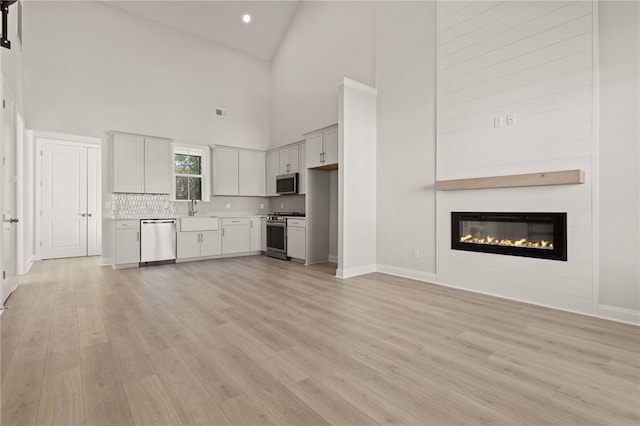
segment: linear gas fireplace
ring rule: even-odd
[[[451,238],[452,249],[547,259],[567,261],[567,220],[566,213],[477,212],[451,212]]]

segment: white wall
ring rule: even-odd
[[[1,65],[2,74],[11,96],[16,104],[16,111],[20,113],[24,116],[23,79],[23,52],[21,44],[17,36],[18,20],[18,7],[16,3],[9,7],[8,21],[9,29],[9,39],[11,43],[11,49],[2,48],[0,55],[2,56]]]
[[[339,194],[338,171],[330,171],[329,186],[329,252],[329,261],[336,263],[338,254],[338,214]]]
[[[26,118],[29,128],[99,137],[109,130],[117,130],[168,137],[188,144],[220,144],[265,149],[270,145],[270,72],[269,63],[139,17],[101,2],[28,2],[24,4],[25,22],[24,46]],[[216,107],[229,109],[230,119],[221,119],[213,116]]]
[[[300,4],[272,61],[272,127],[271,140],[274,147],[283,145],[300,140],[302,134],[337,122],[337,84],[344,76],[370,85],[374,85],[374,64],[375,38],[374,27],[375,5],[371,2],[327,2],[305,1]]]
[[[27,130],[23,139],[24,143],[23,150],[22,184],[23,194],[23,215],[21,219],[23,228],[22,234],[23,260],[23,265],[19,265],[21,272],[26,273],[30,267],[36,255],[35,230],[36,217],[35,214],[35,141],[33,131]]]
[[[572,169],[586,170],[586,183],[581,185],[438,192],[437,197],[437,281],[471,290],[584,313],[594,313],[592,198],[592,90],[592,4],[588,2],[479,2],[469,3],[447,2],[440,5],[439,20],[437,179],[453,179]],[[568,238],[568,262],[451,250],[451,211],[500,211],[567,212]],[[494,128],[493,117],[516,114],[516,125]]]
[[[377,89],[346,78],[339,89],[338,100],[339,167],[338,174],[338,263],[336,277],[347,278],[376,271],[376,211],[377,129]]]
[[[378,91],[378,168],[377,191],[377,261],[381,270],[424,278],[432,278],[436,268],[435,253],[435,192],[433,186],[435,178],[435,118],[436,2],[378,2],[376,6],[376,87]],[[419,249],[419,258],[413,258],[413,249]]]
[[[599,235],[599,285],[600,291],[599,304],[636,311],[636,319],[640,322],[640,264],[640,168],[639,94],[640,58],[640,7],[638,2],[604,1],[598,5],[600,103],[599,108]]]
[[[0,48],[0,66],[4,85],[2,90],[6,90],[14,102],[16,114],[20,114],[24,121],[23,70],[23,59],[22,46],[17,36],[18,22],[18,5],[14,4],[9,7],[8,23],[9,33],[8,37],[11,44],[11,49]],[[33,194],[33,179],[25,174],[28,173],[29,152],[24,135],[17,135],[14,158],[7,158],[7,161],[16,161],[15,170],[19,181],[16,189],[22,193],[16,193],[16,208],[14,212],[20,221],[14,228],[19,236],[27,237],[33,233],[33,222],[30,217],[33,211],[27,210],[29,201]],[[15,256],[17,273],[24,273],[30,258],[25,255],[34,248],[24,239],[13,249],[22,252]],[[20,128],[15,120],[16,132],[23,132],[25,128]]]

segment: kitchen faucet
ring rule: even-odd
[[[191,216],[196,216],[194,215],[198,212],[196,211],[195,210],[195,205],[196,207],[197,200],[193,199],[191,199],[189,205],[188,215]]]

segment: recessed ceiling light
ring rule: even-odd
[[[242,18],[243,22],[245,23],[249,23],[251,20],[251,15],[247,14],[244,14]]]

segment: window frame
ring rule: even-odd
[[[172,192],[171,197],[173,202],[189,202],[189,200],[176,199],[176,177],[178,176],[201,177],[201,200],[197,201],[210,202],[210,173],[211,171],[209,166],[210,158],[210,150],[208,146],[202,146],[182,144],[172,144],[172,184],[171,188]],[[186,174],[176,173],[175,160],[176,154],[191,155],[195,155],[201,157],[201,174],[198,175],[194,174]]]

